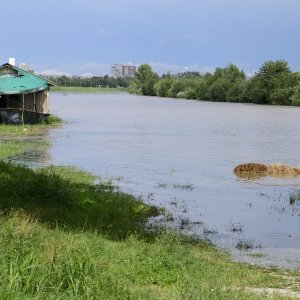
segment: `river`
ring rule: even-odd
[[[142,197],[146,202],[164,207],[173,215],[174,219],[164,220],[165,224],[173,224],[185,233],[209,239],[218,247],[229,249],[235,259],[257,264],[290,267],[300,267],[300,203],[290,204],[290,194],[300,187],[300,178],[288,179],[279,179],[266,177],[254,180],[240,179],[233,174],[234,167],[238,164],[249,162],[272,163],[281,163],[295,166],[300,165],[299,157],[300,143],[300,107],[263,106],[248,104],[218,103],[137,96],[124,93],[114,94],[67,94],[53,93],[51,97],[52,112],[62,118],[65,122],[62,126],[48,131],[47,136],[51,144],[46,155],[25,155],[22,160],[29,160],[39,164],[73,165],[111,180],[123,190]],[[239,250],[235,247],[239,245],[249,245],[249,250]]]

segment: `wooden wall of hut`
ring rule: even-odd
[[[40,92],[35,93],[25,94],[24,101],[24,109],[40,113],[44,113],[45,114],[49,113],[50,109],[49,100],[49,91],[45,90]],[[22,100],[22,95],[21,97],[21,102]]]

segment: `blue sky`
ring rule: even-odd
[[[71,1],[61,0],[42,1],[38,0],[11,0],[1,2],[0,35],[0,61],[4,63],[10,57],[15,57],[18,63],[26,62],[39,72],[45,72],[75,74],[102,74],[109,73],[111,64],[117,63],[150,64],[156,72],[161,73],[169,71],[176,73],[184,70],[211,71],[216,67],[234,63],[246,71],[254,73],[265,60],[283,59],[288,61],[293,70],[300,70],[300,0],[105,0],[75,0]]]

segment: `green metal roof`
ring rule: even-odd
[[[23,94],[36,92],[41,91],[47,89],[52,84],[45,79],[16,67],[9,64],[5,64],[0,67],[0,94]]]

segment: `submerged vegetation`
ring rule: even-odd
[[[165,74],[161,77],[154,73],[149,65],[145,64],[141,65],[138,69],[134,81],[130,84],[129,89],[130,93],[166,97],[229,102],[238,102],[262,104],[287,105],[300,106],[300,77],[299,73],[293,73],[286,61],[278,60],[276,61],[267,61],[262,65],[257,73],[253,77],[247,78],[244,72],[235,65],[231,64],[224,68],[216,68],[214,73],[201,74],[197,72],[188,72],[175,75]]]
[[[35,150],[40,149],[46,146],[47,142],[39,138],[39,136],[42,130],[46,130],[51,125],[58,125],[62,123],[62,119],[54,115],[50,115],[39,124],[31,125],[12,125],[0,124],[0,158],[9,157],[19,154],[25,151]],[[30,135],[31,139],[27,139]]]

